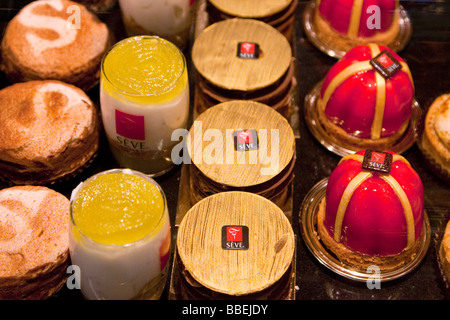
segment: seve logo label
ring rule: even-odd
[[[260,54],[260,49],[258,44],[257,43],[249,42],[239,42],[238,45],[237,51],[237,55],[239,58],[248,59],[258,59]]]
[[[378,55],[372,59],[370,61],[371,65],[385,78],[387,79],[391,77],[398,71],[403,68],[402,67],[400,63],[389,51],[385,50]]]
[[[383,173],[389,173],[391,168],[393,158],[392,154],[384,152],[377,151],[367,150],[364,155],[362,166],[363,169],[368,170],[375,171]]]
[[[248,232],[248,226],[229,225],[231,226],[222,226],[222,248],[226,250],[244,250],[248,249],[249,245]]]
[[[256,130],[251,129],[247,129],[245,130],[241,130],[233,132],[233,134],[235,145],[235,150],[238,151],[253,150],[257,150],[258,148],[258,138]]]

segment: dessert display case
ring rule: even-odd
[[[304,12],[311,14],[311,1],[292,1],[294,10],[294,29],[289,34],[293,57],[286,62],[294,64],[295,85],[291,100],[294,112],[288,119],[295,137],[295,161],[288,199],[288,219],[294,232],[295,248],[290,254],[294,256],[291,266],[294,277],[289,285],[293,291],[288,300],[450,300],[450,284],[446,283],[439,262],[439,250],[446,224],[450,219],[450,184],[431,169],[414,139],[421,134],[424,114],[437,97],[450,92],[450,76],[447,68],[450,63],[450,3],[439,1],[400,1],[403,14],[407,14],[411,34],[406,44],[402,43],[398,53],[407,63],[414,81],[415,95],[413,109],[414,130],[408,131],[408,138],[396,151],[408,161],[418,174],[423,184],[426,219],[424,223],[427,236],[414,262],[399,273],[384,278],[379,289],[369,289],[366,275],[356,276],[347,270],[330,254],[320,256],[321,244],[314,232],[313,219],[318,202],[323,195],[329,177],[347,151],[340,148],[324,133],[315,131],[316,118],[312,113],[313,100],[317,97],[317,86],[337,61],[337,55],[328,55],[323,47],[319,47],[309,37]],[[171,269],[176,266],[177,232],[181,222],[181,216],[189,211],[189,174],[195,171],[189,169],[187,164],[181,163],[165,174],[154,178],[165,193],[172,231],[172,253],[169,263]],[[46,185],[69,198],[79,183],[100,172],[119,167],[110,150],[103,126],[98,151],[92,161],[76,174]],[[188,66],[190,93],[190,112],[188,129],[195,120],[195,90],[198,77],[192,58],[192,47],[196,38],[209,23],[205,19],[207,0],[197,0],[194,7],[196,11],[191,30],[189,47],[183,50]],[[127,37],[118,2],[115,6],[100,10],[96,14],[109,28],[116,42]],[[2,37],[5,33],[8,22],[30,1],[1,1],[0,14],[0,25]],[[56,300],[83,300],[80,290],[63,287],[49,299]],[[169,300],[178,295],[172,291],[174,273],[170,269],[162,299]],[[100,98],[99,85],[85,91],[100,113]],[[11,84],[4,73],[0,71],[0,90]],[[13,184],[4,178],[0,183],[0,189],[5,189]],[[183,241],[189,243],[184,232]],[[220,15],[225,19],[229,15]]]

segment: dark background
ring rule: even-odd
[[[419,174],[424,184],[426,210],[430,221],[432,236],[429,249],[425,258],[418,268],[401,278],[390,282],[382,283],[380,290],[369,290],[365,284],[348,280],[333,273],[319,263],[304,244],[300,233],[299,214],[304,197],[315,184],[324,178],[328,177],[341,158],[327,150],[315,140],[308,130],[303,117],[303,104],[305,96],[310,92],[317,82],[321,81],[336,60],[326,55],[314,47],[307,38],[302,28],[302,13],[308,1],[299,1],[296,17],[295,48],[298,69],[299,123],[300,138],[297,139],[297,160],[295,170],[293,209],[293,228],[297,236],[297,241],[296,300],[444,300],[450,297],[439,271],[436,253],[436,245],[442,235],[444,223],[450,219],[450,187],[433,174],[426,165],[416,144],[403,154]],[[413,33],[407,47],[398,54],[409,64],[415,83],[416,99],[424,111],[435,98],[444,93],[450,93],[450,1],[440,1],[400,1],[401,5],[406,9],[413,25]],[[102,137],[99,153],[90,167],[71,180],[48,186],[70,197],[71,192],[79,182],[100,171],[117,167],[109,151],[105,138]],[[181,167],[177,167],[169,173],[156,179],[165,191],[173,225],[176,212],[180,180]],[[0,0],[0,25],[2,37],[9,20],[25,5],[31,1]],[[107,23],[118,40],[125,37],[119,9],[117,5],[111,12],[99,13],[100,19]],[[65,287],[51,299],[58,300],[69,300],[82,299],[78,290],[69,290]],[[87,92],[98,107],[98,86]],[[10,85],[5,77],[0,73],[0,89]],[[191,73],[191,79],[193,74],[189,48],[185,52]],[[173,228],[173,245],[175,242],[176,228]],[[191,80],[191,94],[195,85]],[[7,184],[0,184],[0,188],[4,188]]]

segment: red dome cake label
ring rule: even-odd
[[[371,64],[375,69],[377,71],[385,78],[389,78],[394,74],[401,69],[402,69],[402,66],[400,62],[390,53],[386,50],[384,50],[378,55],[372,59],[370,61]]]
[[[367,150],[364,155],[362,164],[362,168],[366,170],[375,171],[389,174],[391,168],[393,157],[391,153],[382,152]]]

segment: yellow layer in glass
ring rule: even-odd
[[[156,234],[163,225],[164,214],[164,200],[160,191],[149,181],[141,177],[124,173],[108,173],[96,177],[81,187],[75,200],[72,205],[73,220],[79,231],[91,239],[99,243],[109,245],[120,245],[132,243],[143,238],[152,232]]]
[[[124,40],[115,45],[107,54],[104,59],[102,65],[102,87],[111,95],[120,99],[121,94],[131,101],[143,104],[161,103],[173,100],[186,88],[188,80],[184,56],[176,46],[170,42],[162,38],[142,36],[136,36]]]

